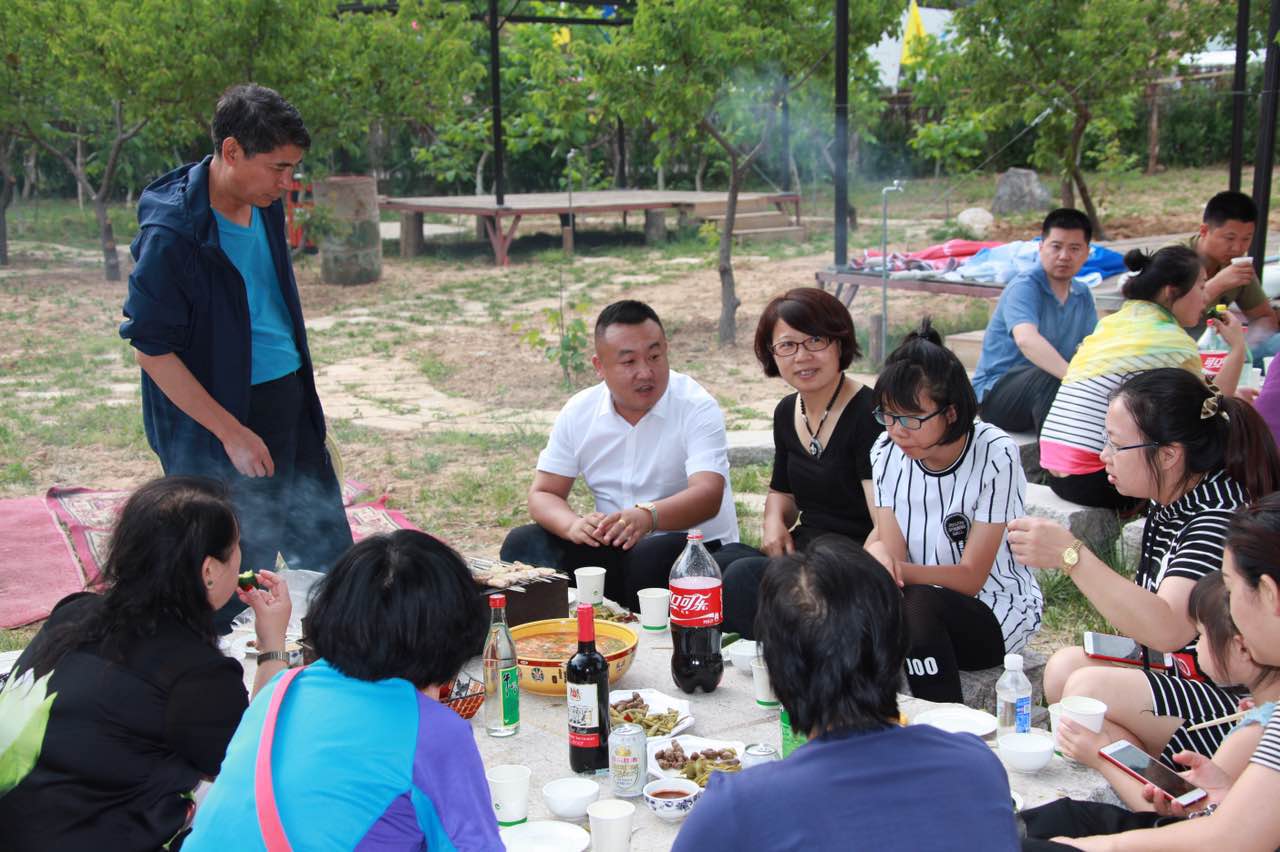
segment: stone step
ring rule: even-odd
[[[955,333],[947,335],[944,341],[947,348],[954,352],[967,369],[971,371],[975,370],[981,353],[983,337],[986,329],[977,330]]]
[[[1009,432],[1007,433],[1017,444],[1020,450],[1021,462],[1029,483],[1039,481],[1043,473],[1040,463],[1038,438],[1033,432]]]
[[[771,430],[734,430],[727,432],[729,462],[731,466],[739,466],[764,463],[772,464],[774,457],[773,434]]]
[[[1143,533],[1145,528],[1146,518],[1138,518],[1127,523],[1123,527],[1120,540],[1121,550],[1121,558],[1126,566],[1135,570],[1140,556]]]
[[[1109,553],[1120,532],[1120,527],[1117,513],[1111,510],[1081,506],[1062,499],[1046,485],[1028,484],[1025,505],[1027,515],[1047,518],[1062,524],[1097,554]]]
[[[735,243],[741,244],[745,241],[779,241],[802,242],[805,237],[805,229],[801,226],[772,227],[744,229],[735,226],[733,236]]]
[[[791,217],[784,212],[775,210],[745,213],[739,212],[735,217],[734,233],[737,234],[747,230],[785,227],[789,227],[794,225]],[[721,215],[706,216],[706,220],[715,223],[719,229],[727,216]]]

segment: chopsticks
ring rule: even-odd
[[[1196,724],[1187,728],[1188,732],[1195,731],[1207,728],[1221,726],[1238,721],[1247,715],[1247,711],[1242,711],[1224,717]]]

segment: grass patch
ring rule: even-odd
[[[767,493],[773,465],[765,463],[735,466],[730,468],[730,483],[734,494],[745,494],[749,493],[762,494]]]
[[[8,630],[0,630],[0,652],[24,649],[39,630],[41,625],[37,624]]]

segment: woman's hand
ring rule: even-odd
[[[1232,784],[1232,778],[1209,758],[1194,752],[1184,751],[1174,755],[1174,761],[1189,768],[1180,774],[1188,782],[1206,792],[1205,797],[1188,808],[1173,800],[1168,794],[1150,784],[1144,786],[1143,797],[1152,803],[1154,810],[1162,816],[1184,817],[1189,813],[1220,802],[1224,799]]]
[[[1075,542],[1075,536],[1059,524],[1043,518],[1021,517],[1008,522],[1007,540],[1015,558],[1028,567],[1042,569],[1061,569],[1063,552]]]
[[[1083,725],[1065,717],[1058,719],[1058,739],[1061,752],[1066,756],[1084,765],[1097,769],[1103,763],[1098,750],[1114,740],[1104,732],[1096,733]]]
[[[772,519],[766,515],[764,520],[761,550],[770,557],[793,553],[795,549],[794,541],[789,530],[786,525],[781,519]]]
[[[238,588],[237,593],[241,601],[253,609],[255,616],[255,627],[258,651],[283,651],[285,647],[285,635],[291,615],[292,603],[285,580],[272,571],[264,570],[256,574],[259,587],[246,590]]]
[[[1208,326],[1216,328],[1232,351],[1245,345],[1245,330],[1239,319],[1234,316],[1229,310],[1207,320]]]
[[[901,588],[904,584],[902,579],[901,572],[898,562],[889,552],[887,547],[880,540],[866,545],[865,550],[884,566],[897,586]]]

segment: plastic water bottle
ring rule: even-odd
[[[1030,731],[1032,685],[1023,672],[1023,657],[1019,654],[1006,654],[1004,664],[1005,670],[996,685],[997,737],[1009,733],[1024,733]]]
[[[485,693],[484,707],[486,732],[491,736],[503,737],[515,734],[519,728],[519,686],[515,647],[506,620],[505,606],[506,600],[504,594],[492,594],[489,599],[491,610],[491,627],[482,653]]]

